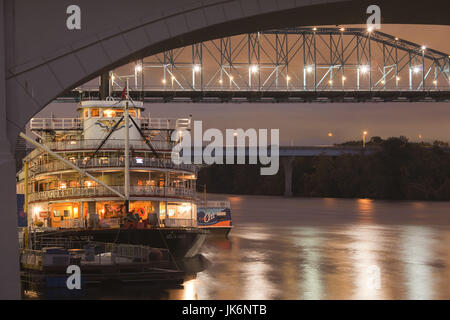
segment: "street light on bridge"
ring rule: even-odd
[[[201,66],[197,64],[195,66],[194,64],[193,71],[196,73],[200,72],[201,68]]]
[[[360,72],[364,74],[368,72],[369,72],[370,68],[368,65],[361,65],[359,68]]]

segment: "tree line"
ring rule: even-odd
[[[334,157],[321,156],[296,158],[294,163],[293,174],[293,196],[312,197],[371,198],[376,199],[413,200],[450,200],[450,154],[443,149],[449,144],[436,140],[433,144],[409,142],[407,138],[401,136],[384,140],[379,137],[374,137],[365,145],[379,147],[379,151],[369,154],[346,154]],[[278,174],[273,176],[260,176],[259,165],[216,165],[204,166],[199,172],[198,179],[198,186],[206,185],[207,191],[213,193],[245,194],[256,195],[284,195],[284,173],[281,164]],[[342,145],[361,145],[362,141],[350,141]]]

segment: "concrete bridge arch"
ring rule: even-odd
[[[0,14],[3,22],[0,27],[0,170],[3,180],[0,189],[2,204],[0,216],[0,251],[3,255],[0,261],[0,298],[19,298],[18,278],[15,191],[15,167],[13,151],[18,132],[23,129],[31,117],[62,93],[97,76],[103,72],[128,62],[169,49],[205,40],[272,28],[313,25],[365,23],[367,5],[377,4],[381,7],[383,23],[416,24],[448,24],[448,0],[421,1],[409,0],[390,1],[386,0],[371,1],[325,0],[160,0],[151,1],[145,0],[122,1],[100,0],[79,0],[74,2],[65,0],[44,0],[38,1],[16,0],[0,0]],[[67,6],[77,4],[81,10],[81,30],[69,30],[66,25]]]

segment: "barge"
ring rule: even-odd
[[[87,241],[75,241],[65,238],[47,238],[43,241],[32,242],[32,249],[22,249],[20,257],[21,281],[24,292],[35,292],[50,298],[60,298],[66,296],[80,296],[87,295],[93,288],[115,285],[150,285],[155,284],[169,286],[182,284],[186,274],[178,269],[176,262],[172,259],[168,250],[151,248],[147,246],[143,246]],[[78,279],[72,276],[78,269]]]

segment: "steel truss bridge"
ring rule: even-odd
[[[357,28],[290,28],[246,34],[199,43],[167,51],[136,62],[110,73],[110,91],[112,96],[120,96],[125,84],[119,72],[135,72],[127,76],[131,82],[131,97],[149,102],[295,102],[430,101],[450,101],[450,55],[376,30]],[[65,94],[58,101],[99,97],[98,85],[91,82]]]

